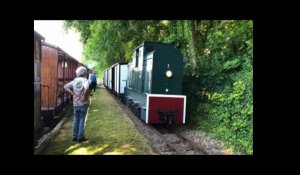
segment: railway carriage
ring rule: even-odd
[[[64,90],[64,85],[73,80],[76,76],[75,70],[76,72],[77,67],[82,66],[86,66],[79,62],[63,50],[56,46],[42,41],[41,73],[41,113],[44,125],[49,127],[53,123],[54,119],[53,117],[67,104],[72,100],[71,95]]]
[[[114,70],[114,76],[113,74],[114,79],[113,86],[114,87],[112,91],[113,91],[113,93],[121,98],[124,96],[124,91],[126,86],[128,74],[128,64],[126,63],[116,63],[116,64],[112,66]]]

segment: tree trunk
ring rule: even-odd
[[[207,39],[207,36],[211,27],[212,27],[212,21],[210,20],[207,22],[201,24],[205,26],[205,29],[203,31],[199,31],[199,44],[198,42],[199,46],[199,53],[202,53],[205,48],[205,44]]]
[[[195,20],[191,21],[191,49],[192,53],[191,58],[192,60],[191,61],[194,68],[196,67],[196,59],[198,55],[197,48],[197,37],[196,32],[197,22],[198,21]]]

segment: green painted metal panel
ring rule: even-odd
[[[154,50],[153,60],[152,79],[151,93],[156,94],[181,94],[182,87],[183,71],[183,59],[182,55],[177,48],[170,44],[158,43],[149,42],[144,45],[145,49],[145,53],[149,53],[146,51],[148,46],[149,47],[150,47],[149,51]],[[170,78],[169,79],[166,75],[166,71],[171,69],[172,73],[172,77]],[[165,92],[167,88],[168,92]]]
[[[181,90],[183,75],[183,59],[182,55],[177,48],[174,47],[174,45],[170,44],[155,42],[146,41],[134,50],[133,59],[133,68],[130,68],[130,75],[132,75],[131,80],[129,80],[129,87],[136,91],[144,93],[165,94],[181,94]],[[172,78],[167,78],[166,73],[167,69],[168,70],[172,71]],[[137,59],[136,55],[141,55],[143,57],[143,61]],[[152,53],[153,55],[152,61],[147,60]]]
[[[163,94],[181,94],[181,90],[183,74],[182,69],[183,71],[183,65],[182,58],[179,53],[172,49],[164,49],[163,51],[159,51],[155,52],[154,56],[153,65],[153,78],[152,93]],[[170,78],[169,79],[166,75],[166,71],[171,69],[172,73],[172,77]]]

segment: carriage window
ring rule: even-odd
[[[35,42],[34,53],[34,81],[40,81],[40,76],[41,74],[40,65],[41,67],[40,62],[40,43],[37,39]]]
[[[39,45],[40,47],[39,42],[37,39],[35,42],[35,61],[39,61],[40,59],[40,48]]]
[[[136,58],[136,51],[134,51],[132,57],[132,62],[133,66],[135,66]]]
[[[140,70],[142,69],[143,59],[143,51],[144,47],[141,47],[139,48],[134,52],[133,57],[134,66],[136,69],[137,67],[139,71]]]
[[[135,67],[139,67],[138,66],[139,58],[138,60],[139,56],[139,50],[136,50],[135,55]]]

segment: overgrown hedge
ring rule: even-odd
[[[188,124],[207,131],[217,138],[223,140],[227,141],[228,146],[233,148],[236,151],[249,154],[253,154],[253,67],[253,33],[252,35],[253,27],[252,21],[228,21],[224,22],[220,22],[209,31],[206,42],[206,53],[202,58],[198,60],[196,68],[186,67],[183,91],[188,96],[187,100],[188,106],[187,105]]]

